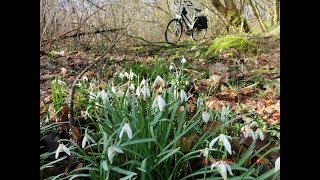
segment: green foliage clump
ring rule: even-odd
[[[224,49],[234,48],[238,49],[241,52],[249,52],[256,53],[257,49],[257,45],[251,42],[247,39],[243,37],[234,35],[225,35],[227,36],[222,36],[214,40],[213,43],[208,50],[207,54],[208,53],[211,53],[215,51],[226,50]]]

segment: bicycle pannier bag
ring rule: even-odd
[[[208,21],[206,16],[197,16],[195,21],[194,28],[201,29],[206,29],[208,27],[207,22]]]

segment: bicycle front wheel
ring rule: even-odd
[[[181,21],[180,21],[177,19],[172,19],[167,26],[165,33],[165,40],[169,43],[174,44],[178,42],[181,37],[182,33],[182,25]]]
[[[205,37],[207,30],[207,29],[194,28],[192,32],[192,38],[196,41],[203,39]]]

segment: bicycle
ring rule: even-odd
[[[188,12],[187,13],[186,7],[193,6],[193,3],[190,1],[186,1],[180,2],[174,1],[174,5],[178,5],[179,9],[179,14],[176,14],[176,18],[172,19],[168,24],[165,33],[165,39],[168,43],[172,44],[176,44],[180,39],[183,31],[183,25],[182,23],[183,21],[186,28],[185,33],[190,36],[191,35],[193,39],[193,40],[197,41],[201,39],[203,39],[206,34],[208,26],[207,23],[207,17],[205,16],[198,16],[198,15],[201,11],[200,9],[196,8],[194,8],[195,12],[193,15],[192,21],[189,20],[187,16],[186,16]]]

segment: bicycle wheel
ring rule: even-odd
[[[182,25],[181,21],[180,21],[177,19],[172,19],[167,26],[165,33],[165,40],[169,43],[174,44],[178,42],[181,37],[182,31]]]
[[[207,31],[207,27],[206,29],[194,28],[192,32],[192,38],[196,41],[203,39],[205,36]]]

